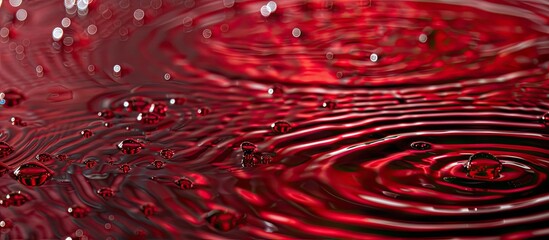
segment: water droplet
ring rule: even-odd
[[[141,9],[136,9],[133,14],[133,15],[135,19],[136,20],[138,21],[143,20],[144,16],[145,16],[145,12]]]
[[[233,213],[221,211],[220,210],[216,210],[209,213],[208,214],[205,219],[210,225],[212,227],[217,230],[224,232],[230,231],[231,230],[235,228],[241,223],[242,219],[235,214]]]
[[[376,53],[372,53],[370,56],[370,61],[373,62],[377,62],[379,59],[378,55]]]
[[[63,29],[59,27],[57,27],[53,29],[52,33],[52,37],[54,41],[59,41],[63,36]]]
[[[57,155],[58,160],[61,161],[66,161],[68,158],[68,156],[64,154],[61,154]]]
[[[153,113],[141,113],[136,117],[137,121],[139,121],[144,124],[156,124],[161,121],[161,117],[157,114]]]
[[[13,227],[13,221],[9,219],[5,219],[1,221],[0,222],[0,231],[4,232],[7,231]]]
[[[173,158],[175,154],[175,151],[171,149],[162,149],[160,152],[160,154],[163,158],[168,160]]]
[[[90,210],[87,207],[75,205],[76,206],[69,207],[67,210],[67,211],[72,217],[77,218],[83,218],[87,216]]]
[[[322,103],[322,107],[328,109],[335,109],[337,107],[337,103],[336,102],[331,100],[327,100]]]
[[[197,111],[198,116],[205,116],[210,113],[211,110],[207,107],[200,107],[202,108],[198,108]]]
[[[156,207],[157,206],[152,205],[154,204],[148,203],[141,206],[141,210],[146,217],[149,217],[155,214],[157,210]]]
[[[20,91],[13,89],[9,89],[3,92],[4,96],[5,103],[3,106],[9,107],[13,107],[18,105],[22,103],[26,98]]]
[[[467,176],[472,178],[485,179],[492,180],[497,178],[500,176],[500,172],[502,168],[502,164],[497,157],[491,154],[484,152],[480,152],[471,156],[469,160],[465,166],[467,172]]]
[[[26,20],[28,15],[27,11],[24,9],[18,9],[16,13],[16,16],[17,20],[21,21],[21,22]]]
[[[542,116],[541,121],[546,127],[549,127],[549,112],[547,113],[546,113]]]
[[[193,182],[190,180],[186,178],[181,178],[177,180],[176,179],[175,184],[178,186],[182,189],[192,189],[194,186]]]
[[[149,99],[141,97],[134,97],[127,100],[123,103],[123,105],[126,110],[127,111],[132,112],[130,111],[143,112],[146,108],[152,101]]]
[[[66,28],[70,26],[71,22],[70,18],[65,17],[65,18],[62,19],[61,24],[62,26]]]
[[[246,141],[240,144],[242,145],[240,145],[242,152],[245,154],[253,154],[253,153],[256,149],[256,145],[250,142]]]
[[[423,151],[424,150],[428,150],[432,148],[432,145],[430,143],[421,141],[418,141],[411,143],[410,146],[412,149],[417,150]]]
[[[26,186],[41,186],[53,176],[53,172],[49,169],[43,165],[37,162],[31,162],[22,165],[17,168],[13,173],[17,181]]]
[[[422,33],[418,38],[419,42],[424,43],[426,43],[428,39],[428,36],[424,33]]]
[[[170,104],[173,105],[182,105],[186,102],[186,98],[180,97],[176,97],[178,98],[171,98],[169,101]]]
[[[4,201],[3,199],[3,204],[5,204],[7,206],[20,206],[24,204],[30,200],[27,196],[21,193],[21,191],[15,191],[17,192],[12,192],[6,195]]]
[[[242,157],[241,163],[242,167],[253,167],[259,163],[260,162],[256,157],[254,154],[244,154]]]
[[[271,124],[272,131],[275,133],[279,133],[280,134],[289,132],[292,128],[291,124],[289,122],[285,121],[277,121]]]
[[[113,124],[109,122],[104,122],[103,126],[104,124],[104,128],[105,127],[109,128],[113,126]]]
[[[93,160],[86,160],[85,163],[86,167],[90,169],[95,167],[97,165],[97,161]]]
[[[44,163],[48,163],[54,161],[54,157],[50,154],[46,153],[40,153],[42,154],[38,154],[35,158],[40,162]]]
[[[263,164],[267,164],[272,163],[273,160],[275,155],[276,154],[268,152],[264,152],[262,153],[261,154],[261,159],[260,163]]]
[[[10,123],[15,126],[25,126],[27,125],[21,118],[17,117],[11,117],[10,119]]]
[[[109,198],[113,197],[115,193],[113,192],[115,191],[110,188],[107,187],[101,188],[97,190],[97,194],[103,197],[104,198]]]
[[[119,169],[121,172],[126,174],[130,172],[131,168],[128,164],[122,164],[119,168]]]
[[[169,81],[171,79],[171,75],[169,73],[165,73],[164,75],[164,79],[167,81]]]
[[[87,138],[91,137],[93,134],[93,132],[91,130],[87,129],[83,130],[80,133],[82,137]]]
[[[109,110],[105,110],[98,112],[98,116],[104,119],[111,119],[115,116],[114,115],[113,111]]]
[[[161,169],[163,168],[165,164],[164,162],[159,160],[154,160],[156,161],[151,162],[151,166],[155,169]]]
[[[117,145],[120,151],[121,151],[125,154],[136,154],[140,152],[144,147],[144,144],[134,139],[127,139],[122,141]]]
[[[6,142],[0,141],[0,158],[6,157],[13,153],[14,151],[14,149],[9,145]]]
[[[163,103],[157,102],[152,104],[149,107],[149,112],[157,114],[161,116],[165,116],[168,109],[167,105]]]
[[[292,36],[296,38],[299,38],[301,36],[302,32],[299,28],[294,28],[292,31]]]

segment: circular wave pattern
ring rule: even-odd
[[[0,86],[10,104],[0,107],[1,180],[0,234],[13,238],[132,238],[249,238],[286,239],[342,238],[346,239],[484,237],[519,239],[547,236],[549,158],[546,116],[548,108],[548,15],[545,5],[532,0],[512,3],[453,1],[348,1],[158,1],[88,1],[88,5],[70,6],[70,1],[31,3],[0,2]],[[479,156],[498,163],[496,167],[481,161],[471,164]],[[20,9],[25,9],[28,15],[22,22]]]

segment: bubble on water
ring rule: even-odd
[[[86,167],[89,169],[93,168],[97,165],[97,161],[93,160],[86,160],[85,163]]]
[[[47,153],[43,153],[36,155],[35,159],[36,157],[37,161],[44,163],[54,162],[54,158],[51,154]]]
[[[140,122],[144,124],[157,124],[159,121],[160,123],[161,118],[158,114],[152,113],[139,113],[136,119]]]
[[[65,154],[59,154],[56,156],[59,161],[66,161],[68,158],[69,157]]]
[[[370,56],[370,61],[375,62],[379,61],[378,60],[378,55],[376,53],[372,53]]]
[[[207,107],[200,107],[202,108],[198,108],[197,111],[197,115],[200,116],[205,116],[210,113],[211,110]]]
[[[63,29],[59,27],[57,27],[53,29],[52,33],[52,37],[54,41],[59,41],[63,36]]]
[[[88,138],[92,136],[93,134],[93,132],[91,130],[87,129],[83,130],[80,133],[81,136],[85,138]]]
[[[97,194],[106,199],[113,197],[115,193],[114,190],[108,187],[104,187],[97,190]]]
[[[21,22],[26,20],[28,15],[27,11],[24,9],[19,9],[18,11],[17,9],[16,16],[17,20],[21,21]]]
[[[151,161],[150,166],[154,169],[160,169],[164,168],[165,164],[163,161],[159,160],[156,160],[152,162]]]
[[[157,102],[150,104],[148,112],[157,114],[161,116],[165,116],[168,109],[167,105],[161,102]]]
[[[89,35],[93,35],[97,33],[97,29],[98,30],[96,25],[92,24],[88,26],[86,30],[87,30],[87,32]]]
[[[176,180],[175,179],[175,184],[181,188],[181,189],[185,189],[185,190],[194,188],[194,185],[192,181],[187,178],[181,178]]]
[[[415,150],[419,150],[421,151],[428,150],[432,148],[432,145],[430,143],[422,141],[417,141],[410,144],[410,147]]]
[[[337,102],[331,100],[327,100],[322,103],[322,107],[328,109],[335,109],[337,106]]]
[[[424,33],[422,33],[418,38],[419,42],[422,43],[426,43],[428,39],[428,36]]]
[[[164,80],[169,81],[171,79],[171,75],[169,73],[165,73],[164,76]]]
[[[145,12],[141,9],[136,9],[133,14],[133,15],[135,19],[136,20],[138,21],[143,20],[144,16],[145,16]]]
[[[209,39],[207,38],[211,38],[212,34],[212,31],[209,29],[204,29],[202,34],[204,38]]]
[[[332,52],[328,52],[326,53],[326,57],[328,60],[332,60],[334,58],[334,54]]]
[[[292,31],[292,36],[296,38],[299,38],[301,36],[302,32],[299,28],[294,28]]]
[[[0,177],[1,177],[9,172],[10,169],[8,165],[7,165],[2,162],[0,162]]]
[[[171,149],[163,149],[161,150],[160,151],[160,156],[163,158],[168,160],[173,158],[175,154],[175,150]]]
[[[241,149],[244,154],[253,154],[253,153],[256,149],[257,148],[255,144],[251,143],[252,142],[244,141],[246,142],[242,142],[240,146]]]
[[[169,103],[172,105],[181,105],[185,104],[186,100],[186,98],[182,97],[176,97],[174,98],[170,98]]]
[[[114,112],[110,110],[105,110],[98,112],[98,116],[104,119],[112,119],[114,116]]]
[[[275,133],[279,133],[280,134],[289,132],[292,128],[292,126],[289,122],[280,120],[282,121],[277,121],[271,124],[272,131]]]
[[[269,87],[268,94],[269,94],[273,96],[279,96],[283,94],[284,92],[283,87],[279,85],[275,85],[270,88]]]
[[[66,17],[62,19],[61,24],[64,28],[68,28],[71,24],[71,22],[70,18]]]
[[[104,124],[104,128],[105,127],[109,128],[113,126],[113,124],[109,122],[104,122],[103,126]]]
[[[12,192],[6,195],[2,201],[2,205],[7,206],[20,206],[31,200],[28,197],[20,191],[14,191],[16,192]]]
[[[125,154],[136,154],[140,152],[144,147],[144,144],[134,139],[126,139],[122,141],[117,145],[117,146],[120,151]]]
[[[10,5],[13,7],[19,7],[21,5],[22,1],[23,0],[9,0]]]
[[[26,186],[41,186],[46,182],[53,176],[53,172],[45,166],[40,163],[36,162],[30,162],[22,165],[17,168],[13,173],[14,176],[17,181]]]
[[[133,97],[123,102],[123,107],[124,107],[126,111],[130,112],[134,111],[138,112],[142,112],[149,106],[152,101],[150,99],[142,97]]]
[[[217,210],[213,210],[215,211],[212,211],[206,215],[205,220],[208,222],[211,227],[219,231],[226,232],[230,231],[234,229],[239,225],[240,225],[243,219],[237,216],[236,214],[224,211]]]
[[[72,217],[77,218],[83,218],[87,216],[90,210],[87,207],[83,206],[75,205],[68,208],[67,211]]]
[[[5,142],[4,141],[0,141],[0,158],[3,158],[8,156],[14,152],[14,151],[13,147],[12,147]]]
[[[113,74],[115,77],[119,77],[121,76],[121,72],[122,70],[121,66],[117,64],[118,65],[114,65],[113,68]]]
[[[502,164],[497,157],[489,153],[484,152],[480,152],[471,156],[469,160],[465,165],[465,168],[467,172],[467,176],[472,178],[492,180],[498,178],[502,169]]]
[[[119,168],[119,169],[121,172],[126,174],[130,172],[131,168],[130,165],[126,164],[122,164]]]
[[[149,217],[157,213],[157,209],[155,205],[151,203],[148,203],[141,206],[141,210],[146,217]]]

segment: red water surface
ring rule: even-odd
[[[331,239],[458,238],[501,237],[508,240],[549,236],[548,147],[549,75],[549,4],[537,0],[509,1],[484,0],[434,1],[325,1],[144,0],[34,1],[0,0],[0,92],[5,93],[5,104],[0,106],[0,237],[8,239],[280,239]]]

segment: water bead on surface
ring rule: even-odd
[[[246,142],[242,142],[240,146],[241,149],[244,154],[252,154],[256,149],[256,145],[250,142],[244,141]]]
[[[337,106],[337,102],[331,100],[327,100],[322,103],[322,107],[326,109],[335,109]]]
[[[26,203],[30,200],[27,196],[20,191],[16,191],[8,194],[4,197],[2,204],[8,206],[20,206]]]
[[[121,172],[126,174],[130,172],[131,168],[130,165],[126,164],[122,164],[119,168],[119,169]]]
[[[152,168],[157,169],[161,169],[163,168],[165,164],[164,162],[159,160],[154,160],[156,161],[151,162],[151,164],[150,164]]]
[[[126,139],[122,141],[117,145],[117,146],[120,151],[125,154],[136,154],[140,152],[144,147],[144,144],[134,139]]]
[[[155,214],[156,214],[157,210],[156,206],[154,204],[148,203],[141,206],[141,210],[146,217],[149,217]]]
[[[211,212],[205,217],[205,219],[209,224],[211,227],[219,231],[226,232],[233,230],[235,228],[239,225],[240,225],[243,219],[235,214],[234,213],[217,210],[215,210]]]
[[[146,113],[141,113],[137,116],[136,120],[144,124],[156,124],[160,122],[161,121],[161,117],[157,114],[149,112],[144,112]]]
[[[114,195],[115,194],[113,189],[106,187],[104,187],[97,190],[97,194],[104,198],[108,199],[109,198],[113,197]]]
[[[161,116],[165,116],[167,111],[168,111],[168,108],[166,104],[160,102],[156,102],[151,104],[150,103],[149,110],[147,110],[151,113],[157,114]]]
[[[91,130],[87,129],[83,130],[80,133],[81,136],[85,138],[88,138],[92,136],[93,134],[93,132]]]
[[[40,162],[45,163],[47,163],[51,162],[55,159],[54,158],[51,154],[47,153],[42,153],[37,155],[36,156],[35,158]]]
[[[3,158],[8,156],[14,152],[14,151],[13,147],[12,147],[5,142],[1,141],[0,142],[0,158]]]
[[[285,121],[277,121],[273,123],[272,122],[271,127],[273,132],[276,133],[281,134],[289,132],[292,128],[292,126],[289,122]]]
[[[17,181],[26,186],[40,186],[49,180],[53,176],[53,172],[45,166],[37,162],[30,162],[22,165],[17,168],[13,173],[14,176]]]
[[[24,122],[23,121],[20,117],[11,117],[10,119],[10,123],[14,126],[25,126],[28,124]]]
[[[432,148],[432,145],[430,143],[422,141],[418,141],[411,143],[410,146],[412,149],[421,151],[428,150]]]
[[[89,208],[83,206],[75,205],[68,208],[67,211],[72,217],[77,218],[82,218],[86,217],[89,213],[90,212]]]
[[[208,115],[211,111],[211,109],[207,107],[200,107],[202,108],[198,108],[197,111],[197,115],[200,116],[204,116]]]
[[[173,158],[175,154],[175,150],[171,149],[162,149],[160,152],[161,157],[168,160]]]
[[[185,189],[185,190],[194,188],[194,183],[190,180],[187,178],[181,178],[176,180],[175,179],[175,184],[181,188],[181,189]]]
[[[484,152],[480,152],[471,156],[467,163],[465,164],[465,168],[467,172],[467,176],[478,179],[483,179],[492,180],[498,178],[502,169],[502,164],[497,157],[491,154]]]
[[[89,160],[85,161],[85,164],[88,169],[94,168],[97,164],[97,161],[93,160]]]
[[[107,110],[100,111],[97,115],[102,118],[105,119],[111,119],[115,116],[113,111],[107,109]]]
[[[542,115],[541,119],[540,119],[543,124],[547,127],[549,127],[549,112],[547,113],[546,113],[543,115]]]
[[[133,97],[123,102],[123,107],[129,112],[143,112],[146,108],[146,107],[150,105],[152,101],[150,99],[142,97]]]
[[[25,95],[21,92],[15,89],[9,89],[2,92],[6,95],[4,95],[5,104],[3,106],[9,107],[13,107],[21,104],[26,99]]]
[[[273,96],[281,96],[284,92],[283,87],[279,85],[276,85],[272,86],[272,87],[268,89],[268,94],[272,95]]]

